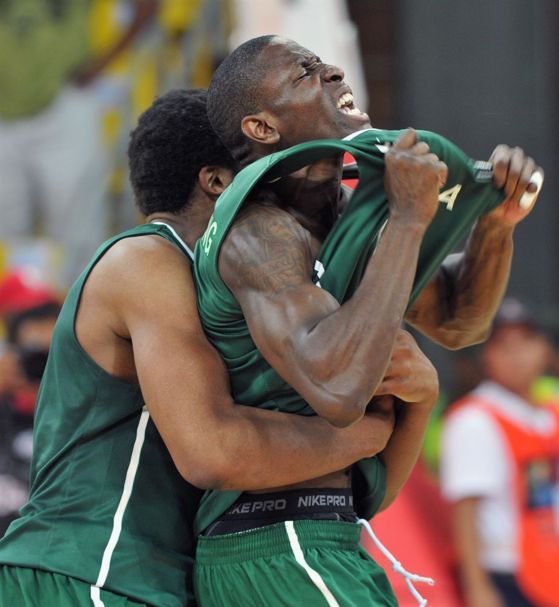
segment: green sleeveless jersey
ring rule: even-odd
[[[360,179],[352,198],[323,243],[315,264],[313,280],[318,286],[329,291],[341,304],[351,297],[358,285],[388,217],[388,202],[384,187],[384,161],[385,143],[395,141],[402,132],[370,129],[341,140],[320,140],[307,142],[258,160],[239,173],[232,184],[219,199],[204,236],[198,243],[195,255],[195,272],[200,316],[209,339],[219,351],[229,370],[233,395],[237,403],[306,415],[314,414],[307,403],[266,362],[252,340],[240,306],[222,280],[218,270],[220,248],[238,212],[254,187],[258,184],[280,178],[320,159],[338,153],[350,152],[358,164]],[[440,207],[423,239],[415,281],[410,300],[411,304],[447,255],[468,232],[475,221],[482,213],[498,205],[503,200],[503,194],[492,186],[492,172],[490,163],[472,161],[451,142],[434,133],[419,131],[418,135],[449,167],[449,177],[440,197]],[[358,514],[371,517],[383,497],[372,494],[383,490],[383,471],[377,457],[359,463],[354,490]],[[203,499],[196,526],[201,530],[227,508],[238,494],[209,492]]]
[[[157,607],[183,607],[194,604],[191,582],[194,550],[192,523],[202,492],[188,484],[179,474],[144,404],[139,387],[115,378],[98,366],[81,347],[75,335],[75,320],[84,285],[91,271],[109,248],[122,239],[150,235],[159,235],[184,250],[190,264],[189,250],[167,226],[147,224],[120,234],[104,243],[69,292],[56,325],[36,410],[30,499],[0,542],[0,563],[41,569],[77,578],[91,585],[92,606],[103,605],[95,597],[102,588]]]

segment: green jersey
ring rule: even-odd
[[[103,244],[69,292],[56,325],[36,410],[30,499],[0,542],[0,563],[39,569],[76,578],[91,585],[92,605],[100,606],[99,589],[108,590],[139,602],[160,607],[182,607],[193,604],[192,577],[194,542],[192,523],[202,492],[188,484],[179,474],[144,404],[139,386],[115,378],[98,366],[80,346],[75,333],[75,320],[84,285],[90,273],[109,248],[122,239],[150,235],[159,235],[185,251],[185,263],[191,263],[188,249],[167,226],[147,224],[120,234]]]
[[[233,396],[241,404],[306,415],[314,414],[312,409],[268,364],[256,347],[251,337],[240,306],[221,278],[218,268],[220,248],[237,214],[256,185],[275,180],[322,158],[345,152],[350,153],[358,163],[360,178],[359,184],[350,201],[323,243],[315,264],[313,282],[331,293],[341,304],[351,297],[358,285],[388,217],[389,209],[383,181],[385,143],[395,141],[402,132],[372,129],[359,132],[343,140],[321,140],[307,142],[263,158],[243,169],[219,199],[204,236],[198,243],[195,255],[195,269],[200,315],[209,339],[219,351],[229,370]],[[424,237],[410,303],[416,298],[446,256],[467,233],[478,217],[501,202],[504,195],[493,187],[491,165],[471,160],[451,142],[437,134],[421,131],[417,134],[449,167],[448,181],[439,198],[440,207]],[[359,515],[371,517],[382,498],[384,472],[377,457],[358,463],[354,484],[354,501]],[[197,530],[202,529],[225,510],[239,494],[210,492],[204,496],[196,525]]]

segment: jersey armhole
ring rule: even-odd
[[[77,335],[76,326],[78,314],[85,286],[93,270],[110,249],[124,239],[145,236],[158,236],[173,244],[190,259],[187,254],[174,240],[174,234],[171,239],[163,232],[169,227],[165,224],[161,224],[161,227],[156,227],[150,224],[136,227],[129,231],[119,234],[101,245],[90,262],[86,267],[73,287],[76,291],[68,293],[68,299],[72,298],[70,303],[73,307],[71,319],[71,329],[70,333],[72,345],[82,357],[88,366],[96,375],[108,378],[124,386],[128,386],[137,389],[139,385],[121,379],[113,375],[99,365],[85,349],[80,342]],[[143,228],[145,231],[137,232]]]

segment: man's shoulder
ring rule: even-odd
[[[219,258],[219,272],[226,285],[236,293],[238,288],[244,289],[269,290],[285,283],[293,286],[293,279],[298,286],[304,276],[310,276],[312,272],[312,252],[310,234],[291,213],[272,205],[258,203],[247,207],[239,217],[226,236]]]
[[[191,289],[192,278],[191,265],[186,255],[176,244],[154,232],[137,233],[132,237],[123,237],[118,239],[99,256],[95,265],[87,279],[84,297],[93,295],[106,301],[111,300],[122,302],[134,300],[140,294],[144,297],[151,292],[159,292],[163,289],[167,290],[174,284],[185,283],[181,276],[186,279],[188,288]]]
[[[101,260],[105,267],[125,270],[140,265],[148,269],[164,261],[172,262],[173,260],[189,266],[187,255],[179,248],[179,244],[173,237],[163,237],[163,230],[157,228],[151,229],[146,225],[144,230],[136,229],[121,233],[105,252]]]
[[[282,242],[298,242],[302,244],[307,242],[309,233],[301,224],[294,215],[278,206],[271,200],[267,201],[263,200],[250,204],[241,210],[235,219],[224,242],[224,247],[231,246],[240,246],[259,249],[265,248],[270,244]]]

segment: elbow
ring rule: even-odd
[[[433,340],[442,346],[449,350],[457,350],[483,343],[489,335],[490,331],[490,327],[485,327],[477,330],[446,330],[442,329],[438,334],[432,336]]]
[[[357,399],[350,397],[345,398],[340,397],[330,399],[326,404],[322,401],[322,406],[317,409],[318,415],[327,421],[333,426],[340,428],[348,427],[361,420],[364,415],[366,407],[366,402],[362,403]]]
[[[203,467],[185,466],[177,467],[178,471],[182,478],[195,487],[202,490],[222,489],[222,485],[224,480],[221,474],[213,470],[206,469]]]
[[[316,414],[337,428],[343,428],[348,427],[362,419],[378,382],[372,384],[370,377],[365,381],[354,374],[343,373],[339,370],[331,369],[325,364],[308,376],[313,378],[310,390],[308,384],[306,390],[300,392]]]
[[[238,488],[232,486],[231,481],[234,477],[234,472],[231,462],[227,463],[225,459],[214,453],[213,455],[198,461],[193,458],[182,458],[182,462],[175,459],[175,465],[179,473],[183,479],[195,487],[202,490],[219,490],[224,491]]]
[[[216,447],[215,452],[203,461],[193,462],[188,465],[177,466],[178,471],[182,478],[195,487],[202,490],[235,491],[252,490],[254,471],[254,462],[246,461],[240,461],[229,453],[228,457]]]

